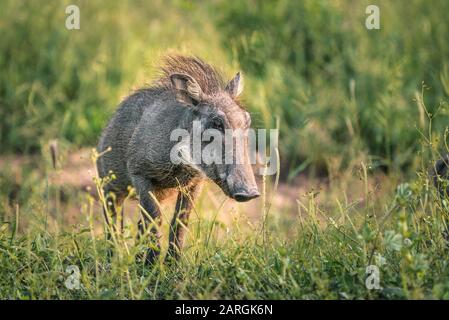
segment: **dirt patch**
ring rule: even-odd
[[[342,199],[343,205],[355,208],[365,205],[366,187],[373,195],[380,190],[386,179],[380,175],[370,178],[368,184],[361,180],[354,177],[342,177],[338,180],[330,183],[327,178],[311,178],[301,174],[288,184],[281,182],[276,191],[272,191],[274,178],[268,178],[265,188],[267,190],[266,195],[247,203],[238,203],[226,197],[217,186],[211,183],[206,185],[197,203],[202,215],[216,216],[222,222],[229,225],[237,213],[252,223],[257,223],[262,220],[264,208],[270,207],[270,214],[283,218],[296,217],[299,211],[307,219],[307,210],[298,210],[300,203],[304,206],[310,206],[310,199],[313,198],[317,206],[321,207],[323,212],[331,208],[334,204],[335,199]],[[82,194],[88,191],[94,198],[98,199],[94,182],[95,170],[91,155],[91,149],[83,147],[83,149],[67,152],[60,158],[56,169],[40,157],[36,156],[0,156],[0,168],[7,167],[14,177],[18,191],[27,171],[22,169],[25,167],[32,168],[47,176],[49,185],[55,189],[55,219],[59,219],[58,214],[63,216],[63,222],[69,225],[80,221],[84,200],[79,200],[75,194]],[[125,218],[133,221],[138,219],[138,207],[136,201],[128,201],[125,205],[127,214]],[[166,219],[170,220],[176,199],[176,195],[163,203],[162,211]],[[351,182],[344,185],[339,185],[340,181],[346,181],[350,178]],[[95,211],[101,212],[101,207],[97,202]],[[259,179],[259,190],[265,189]],[[327,218],[318,214],[318,218],[323,221]]]

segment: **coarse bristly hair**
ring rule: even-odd
[[[210,95],[215,93],[225,88],[225,83],[222,76],[214,67],[195,56],[171,55],[167,55],[162,60],[162,65],[160,68],[160,75],[154,84],[157,87],[161,87],[165,89],[171,89],[170,75],[176,73],[186,74],[195,79],[204,93]]]

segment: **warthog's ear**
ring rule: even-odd
[[[203,94],[202,90],[198,83],[191,76],[184,74],[175,73],[170,75],[170,79],[172,84],[172,87],[176,95],[176,100],[182,103],[190,105],[194,105],[198,103],[201,99]]]
[[[234,78],[228,83],[226,87],[226,91],[234,98],[238,97],[243,91],[244,85],[244,81],[242,72],[238,72]]]

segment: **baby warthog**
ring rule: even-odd
[[[435,163],[432,167],[429,172],[431,178],[433,179],[434,185],[437,189],[439,193],[441,198],[444,199],[449,196],[449,154],[445,154],[442,158],[435,162]]]
[[[160,77],[151,87],[140,89],[125,99],[120,105],[101,136],[97,150],[104,154],[98,159],[97,164],[100,177],[106,177],[112,172],[116,177],[103,188],[109,208],[105,210],[107,223],[116,224],[107,217],[116,218],[115,206],[121,204],[128,193],[128,187],[133,185],[139,198],[142,212],[139,228],[139,235],[149,234],[152,245],[146,256],[146,262],[151,263],[157,258],[160,250],[159,239],[160,209],[157,205],[172,192],[178,192],[175,214],[172,221],[169,239],[169,255],[177,257],[182,246],[184,233],[192,207],[202,181],[208,178],[218,185],[226,195],[238,201],[247,201],[259,196],[258,190],[249,157],[248,133],[251,121],[250,115],[239,103],[238,98],[243,89],[243,79],[240,72],[226,84],[218,72],[210,65],[195,57],[177,56],[169,56],[164,59]],[[195,138],[196,133],[200,133],[200,138]]]

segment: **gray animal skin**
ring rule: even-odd
[[[259,196],[258,190],[253,171],[250,164],[247,138],[233,145],[233,164],[224,164],[226,152],[223,152],[223,164],[198,164],[188,163],[173,164],[170,158],[170,151],[178,142],[169,140],[173,129],[185,129],[191,134],[194,119],[201,122],[201,131],[210,128],[223,132],[227,129],[248,129],[251,121],[250,114],[239,104],[238,97],[243,89],[243,78],[239,73],[225,85],[222,76],[211,66],[198,58],[177,55],[165,57],[160,78],[150,87],[138,90],[123,101],[103,132],[98,145],[98,153],[106,152],[96,161],[100,177],[107,177],[112,171],[117,177],[104,187],[109,214],[104,214],[109,224],[108,215],[116,219],[115,206],[121,204],[127,195],[130,185],[135,188],[141,207],[145,210],[139,223],[139,232],[142,236],[148,228],[153,247],[158,249],[149,249],[146,258],[146,263],[151,263],[158,257],[160,249],[158,229],[160,222],[160,212],[157,202],[162,202],[171,192],[178,192],[175,214],[172,221],[169,239],[169,256],[178,258],[183,242],[185,228],[195,199],[199,192],[202,180],[209,179],[216,183],[226,195],[238,201],[247,201]],[[201,142],[202,150],[209,142]],[[239,156],[244,160],[240,162],[234,160]]]

